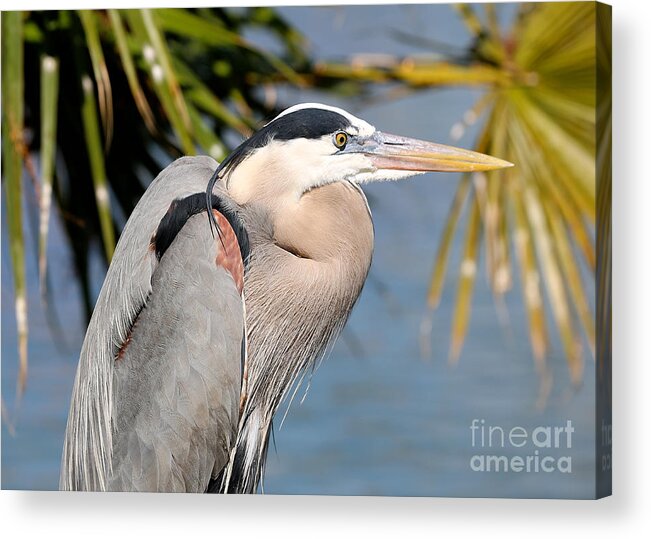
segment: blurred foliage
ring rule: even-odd
[[[55,204],[63,220],[81,286],[86,313],[89,317],[94,303],[89,283],[89,263],[98,250],[108,264],[121,228],[149,183],[172,158],[200,152],[221,160],[228,152],[228,136],[234,144],[251,133],[254,126],[274,108],[273,93],[260,91],[268,78],[301,84],[295,70],[308,66],[303,38],[270,8],[193,9],[2,12],[2,57],[3,61],[2,126],[3,175],[16,300],[20,355],[19,392],[24,388],[27,370],[27,323],[25,269],[25,245],[21,199],[32,208],[37,197],[40,217],[39,236],[39,266],[42,297],[47,298],[47,241],[51,204]],[[281,51],[275,55],[253,45],[243,36],[252,31],[261,32]],[[30,190],[21,181],[23,168],[32,182]]]
[[[22,42],[22,18],[20,13],[3,13],[1,22],[2,40],[2,155],[3,179],[6,195],[6,210],[14,281],[16,318],[17,323],[20,364],[18,386],[22,389],[25,385],[27,370],[27,310],[25,272],[25,249],[22,225],[22,159],[25,152],[23,138],[24,104],[22,99],[24,88],[23,68],[24,62]]]
[[[51,197],[63,218],[81,284],[87,313],[93,308],[87,268],[97,245],[108,263],[117,235],[149,182],[170,159],[185,154],[206,153],[218,159],[276,109],[274,85],[280,83],[358,94],[372,86],[416,90],[457,86],[482,88],[482,96],[451,133],[458,139],[469,125],[482,121],[475,149],[517,163],[515,168],[463,177],[453,200],[436,256],[428,298],[431,309],[437,308],[449,272],[451,248],[465,221],[449,359],[458,360],[467,331],[481,247],[486,251],[487,276],[498,306],[519,277],[528,316],[529,337],[544,388],[549,388],[549,321],[558,328],[572,380],[578,384],[582,375],[582,342],[595,352],[595,318],[583,274],[595,275],[595,151],[596,63],[594,3],[522,4],[510,28],[502,31],[493,5],[456,7],[473,41],[463,56],[436,54],[434,60],[354,55],[347,62],[315,61],[306,55],[304,38],[269,8],[76,11],[3,13],[3,173],[15,287],[21,363],[21,387],[26,373],[27,343],[23,233],[21,223],[21,168],[32,178],[40,209],[39,248],[42,293],[47,294],[45,253]],[[262,32],[277,45],[275,55],[255,46],[244,37],[250,31]],[[599,114],[609,115],[611,108],[604,106]],[[33,158],[39,155],[39,177]],[[41,82],[23,86],[23,80]],[[599,145],[611,143],[604,136]]]
[[[611,208],[612,204],[612,16],[611,7],[600,3],[597,7],[597,243],[598,247],[597,268],[597,317],[598,339],[597,351],[598,367],[598,382],[607,388],[608,403],[611,397],[612,347],[612,221]]]
[[[475,149],[511,161],[516,167],[499,171],[469,175],[460,182],[443,231],[435,261],[428,298],[431,309],[438,307],[448,272],[451,248],[465,220],[454,313],[452,317],[450,361],[457,362],[468,328],[481,246],[485,248],[487,276],[499,309],[504,310],[503,296],[513,287],[517,270],[528,317],[529,335],[536,366],[543,379],[541,401],[545,399],[551,380],[548,367],[550,320],[558,330],[572,381],[577,384],[582,380],[584,343],[595,355],[595,314],[588,288],[593,282],[596,266],[595,243],[596,192],[595,170],[596,56],[596,8],[594,3],[565,3],[520,4],[512,25],[505,31],[499,26],[495,5],[473,6],[467,3],[455,6],[473,41],[465,56],[455,58],[436,55],[436,59],[357,56],[347,63],[321,63],[316,66],[313,78],[358,82],[361,86],[382,84],[397,85],[414,90],[455,86],[478,87],[485,91],[450,134],[453,139],[460,138],[468,126],[482,120]],[[610,160],[610,100],[601,95],[599,113],[608,129],[599,142],[602,158]],[[610,59],[604,46],[600,60],[604,73],[610,73]],[[604,208],[609,207],[610,182],[608,177],[608,196],[603,199]]]

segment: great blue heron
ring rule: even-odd
[[[262,477],[274,413],[293,385],[321,358],[340,332],[361,291],[371,263],[374,234],[369,206],[359,185],[367,182],[400,179],[430,171],[479,171],[506,167],[511,163],[473,152],[383,133],[344,110],[319,104],[299,104],[286,110],[255,133],[220,164],[207,157],[184,157],[169,165],[149,186],[124,228],[92,316],[81,351],[64,444],[60,488],[71,490],[256,492]]]

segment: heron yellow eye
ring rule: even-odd
[[[339,131],[341,132],[336,133],[334,137],[334,143],[337,148],[342,149],[345,147],[348,141],[348,135],[344,132]]]

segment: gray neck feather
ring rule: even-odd
[[[373,246],[373,228],[365,197],[359,188],[351,184],[338,182],[314,190],[304,195],[296,208],[274,217],[254,203],[245,205],[243,214],[251,241],[251,256],[245,281],[245,298],[247,314],[247,339],[248,367],[247,398],[239,428],[237,444],[222,483],[222,490],[230,492],[255,492],[262,476],[273,416],[294,385],[296,389],[306,373],[312,372],[342,329],[361,291],[370,266]]]

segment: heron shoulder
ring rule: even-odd
[[[189,218],[207,210],[206,204],[205,193],[201,192],[174,200],[161,220],[152,239],[152,245],[159,261],[174,240]],[[218,196],[212,193],[211,200],[212,210],[221,216],[220,220],[223,230],[219,226],[217,232],[222,240],[225,234],[231,234],[235,236],[243,259],[247,259],[249,252],[249,240],[243,221],[234,203],[224,196]]]

